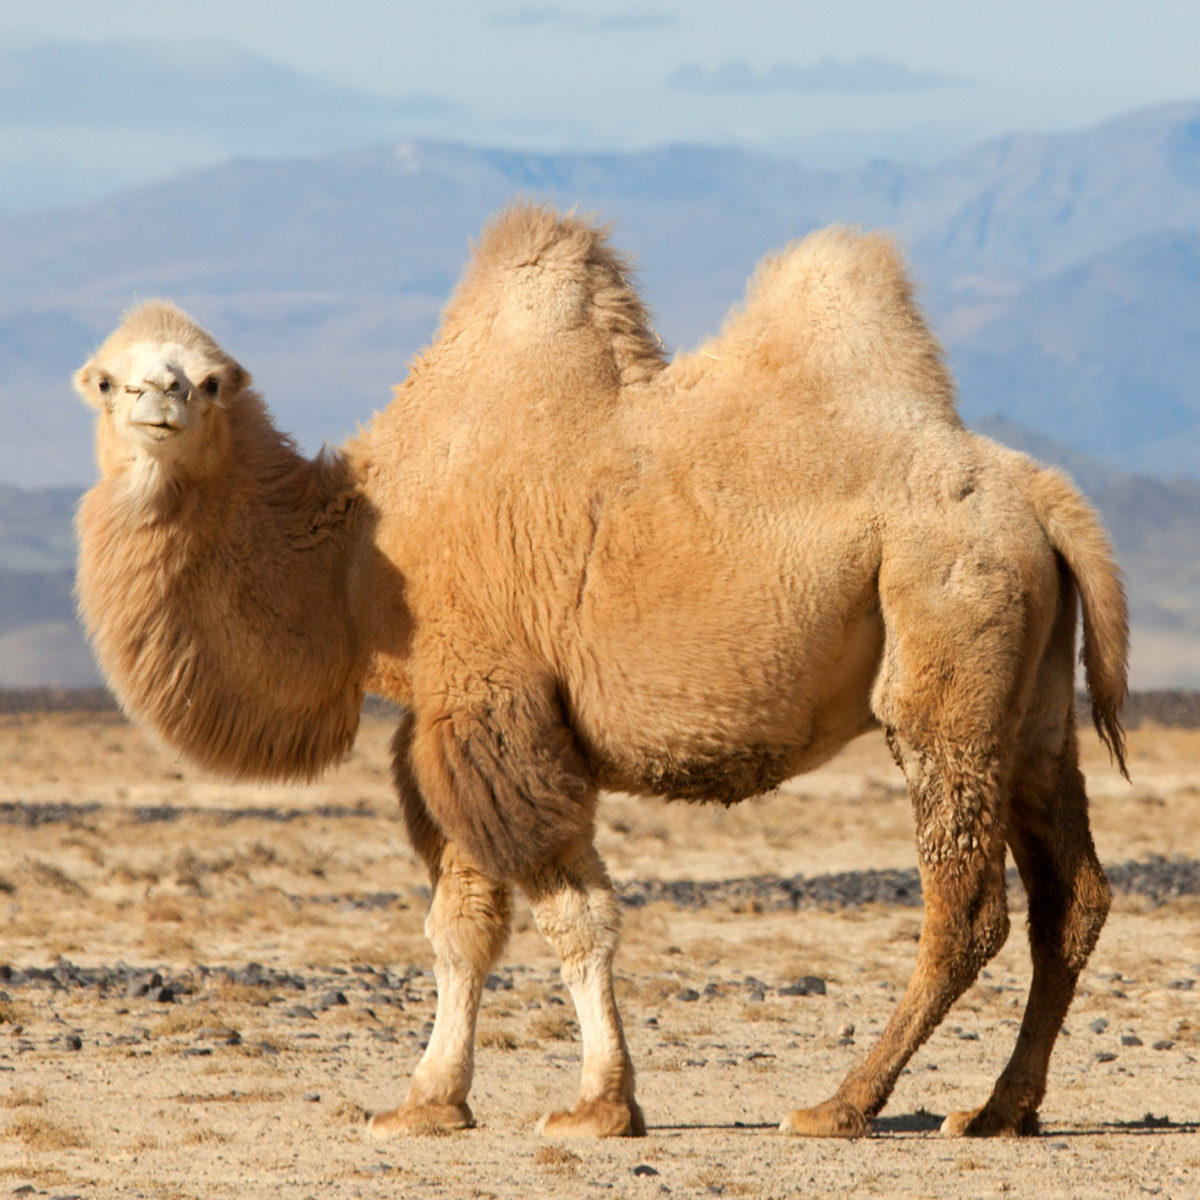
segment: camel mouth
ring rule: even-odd
[[[145,433],[156,440],[163,440],[182,431],[182,426],[174,424],[165,419],[157,421],[130,421],[132,426]]]

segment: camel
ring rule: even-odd
[[[646,1130],[612,982],[620,912],[592,835],[601,790],[732,805],[820,764],[858,735],[881,729],[910,790],[925,913],[912,977],[880,1039],[829,1098],[785,1115],[782,1129],[809,1136],[866,1136],[904,1066],[1007,937],[1006,846],[1027,889],[1033,976],[1015,1051],[981,1107],[945,1118],[951,1135],[1036,1134],[1052,1047],[1110,903],[1093,844],[1077,750],[1074,674],[1077,607],[1094,724],[1124,772],[1127,612],[1119,574],[1098,519],[1067,478],[964,428],[940,347],[915,305],[905,262],[887,236],[832,229],[812,234],[764,261],[719,335],[668,363],[606,229],[529,203],[507,209],[486,228],[430,342],[389,404],[343,446],[307,460],[275,426],[247,371],[184,313],[164,301],[135,307],[74,379],[96,411],[99,480],[78,509],[80,609],[101,665],[126,710],[193,761],[234,778],[310,779],[348,751],[366,689],[401,705],[393,772],[408,832],[432,879],[427,924],[439,993],[434,1028],[402,1104],[370,1119],[374,1135],[468,1128],[477,1014],[485,979],[507,940],[512,887],[520,887],[561,963],[582,1032],[579,1100],[542,1121],[548,1136],[637,1136]]]

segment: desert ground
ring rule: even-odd
[[[460,1135],[373,1141],[364,1134],[365,1114],[400,1102],[435,1012],[431,956],[422,934],[427,879],[408,848],[388,779],[389,717],[368,715],[350,760],[312,787],[232,786],[191,769],[112,712],[24,712],[0,714],[0,1196],[217,1198],[290,1197],[794,1197],[1200,1197],[1200,730],[1144,725],[1130,733],[1132,786],[1121,780],[1089,732],[1084,749],[1098,850],[1114,882],[1115,906],[1056,1050],[1038,1139],[960,1142],[938,1134],[943,1114],[981,1103],[1012,1048],[1029,978],[1019,885],[1012,888],[1013,929],[1007,945],[912,1062],[870,1138],[851,1142],[796,1140],[775,1131],[788,1110],[826,1098],[884,1025],[908,976],[921,919],[907,798],[880,737],[863,738],[826,768],[733,810],[605,797],[598,844],[621,888],[626,922],[617,983],[650,1132],[640,1141],[549,1142],[536,1132],[540,1113],[573,1103],[580,1064],[575,1022],[552,955],[519,902],[514,936],[485,993],[473,1103],[479,1126]]]

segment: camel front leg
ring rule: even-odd
[[[614,994],[612,965],[619,938],[620,916],[611,882],[595,848],[591,846],[565,864],[535,872],[522,881],[540,930],[561,958],[563,979],[571,994],[580,1024],[583,1054],[580,1095],[573,1109],[551,1113],[542,1122],[542,1132],[553,1137],[594,1136],[642,1136],[645,1132],[644,1118],[634,1096],[634,1073]]]
[[[451,843],[444,843],[433,878],[433,895],[425,930],[434,950],[438,997],[434,1028],[424,1054],[413,1075],[407,1099],[400,1108],[373,1116],[368,1127],[373,1136],[384,1137],[401,1132],[431,1132],[467,1128],[475,1123],[467,1101],[473,1077],[476,1022],[484,983],[508,936],[511,914],[510,887],[484,875]]]

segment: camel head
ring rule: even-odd
[[[74,377],[75,388],[86,401],[98,410],[97,453],[102,473],[107,476],[134,465],[156,467],[170,474],[203,475],[221,463],[228,445],[228,409],[250,385],[250,375],[221,349],[212,337],[178,308],[168,302],[150,301],[128,312],[123,322]]]

